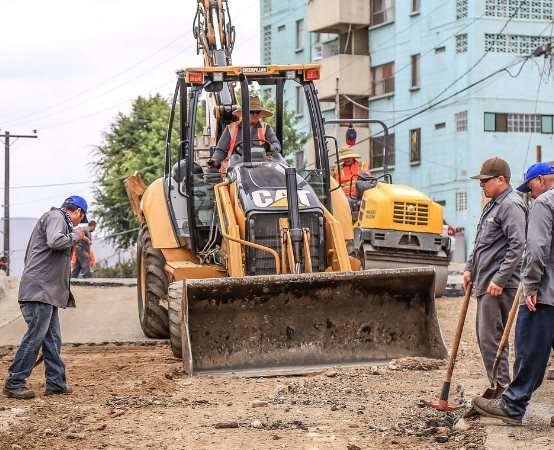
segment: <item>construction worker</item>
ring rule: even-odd
[[[338,172],[335,173],[335,178],[341,185],[343,190],[349,199],[356,200],[356,192],[355,185],[357,180],[362,173],[364,173],[364,169],[361,164],[359,154],[354,152],[351,146],[342,147],[339,157],[340,177]]]
[[[473,292],[477,300],[476,330],[478,343],[488,378],[491,382],[492,369],[499,344],[520,279],[520,267],[525,243],[527,212],[525,204],[518,194],[513,191],[510,185],[510,168],[507,162],[496,157],[485,160],[478,175],[470,178],[479,180],[484,195],[491,200],[484,207],[478,225],[473,251],[466,264],[463,281],[466,292],[471,281],[473,286]],[[499,386],[507,386],[510,381],[508,359],[509,350],[507,344],[499,363],[497,379]]]
[[[96,228],[96,222],[92,219],[83,230],[84,236],[81,240],[76,243],[74,247],[75,257],[75,261],[71,276],[73,278],[78,278],[80,275],[84,278],[92,278],[91,267],[91,256],[92,234]]]
[[[251,96],[249,102],[249,120],[251,142],[256,145],[265,146],[270,153],[277,153],[281,152],[281,145],[270,125],[266,124],[262,119],[272,116],[271,112],[264,108],[258,96]],[[221,136],[214,152],[207,164],[211,167],[220,167],[222,172],[226,171],[227,162],[231,155],[236,151],[238,146],[242,143],[242,119],[227,126]]]
[[[535,201],[530,211],[526,247],[522,269],[522,295],[518,312],[515,334],[516,359],[514,366],[514,378],[499,399],[486,399],[479,397],[473,399],[473,407],[483,415],[498,418],[509,424],[521,424],[533,392],[541,385],[551,352],[554,347],[554,267],[552,263],[554,256],[554,167],[546,163],[536,163],[527,170],[523,184],[517,188],[522,192],[530,192]]]
[[[71,388],[66,384],[65,366],[60,356],[61,344],[60,324],[58,316],[58,308],[75,307],[75,301],[70,291],[70,254],[72,245],[83,238],[84,232],[76,225],[87,222],[87,202],[81,196],[71,196],[65,200],[60,208],[53,208],[40,218],[34,228],[26,250],[24,270],[20,282],[18,298],[22,315],[28,327],[10,367],[3,391],[6,396],[19,399],[29,399],[35,396],[34,392],[26,386],[26,381],[35,365],[39,351],[42,347],[45,366],[46,382],[46,395],[71,393]]]

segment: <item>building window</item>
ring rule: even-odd
[[[296,86],[296,114],[299,115],[303,115],[304,113],[304,92],[302,86]]]
[[[419,12],[421,7],[421,0],[411,0],[411,13],[414,14]]]
[[[272,0],[263,0],[262,3],[262,13],[264,16],[268,16],[271,15],[272,11]]]
[[[554,11],[553,12],[554,6],[552,0],[534,0],[530,1],[514,0],[486,0],[485,5],[485,15],[491,17],[498,17],[507,18],[512,17],[516,19],[545,20],[552,20]]]
[[[455,113],[455,117],[456,131],[459,132],[463,132],[467,130],[468,126],[468,113],[467,111],[463,111],[461,112]]]
[[[553,134],[554,132],[554,116],[550,115],[543,115],[542,118],[542,133],[549,134]]]
[[[460,34],[456,35],[456,53],[463,53],[467,52],[468,48],[468,34],[466,33],[462,33],[464,34]]]
[[[370,149],[371,169],[383,169],[383,150],[384,136],[381,136],[370,139]],[[389,133],[387,143],[387,153],[386,157],[387,161],[387,168],[393,167],[395,164],[395,135]]]
[[[436,47],[434,50],[436,54],[444,53],[446,51],[446,47],[444,46],[439,46],[441,47]]]
[[[279,27],[278,25],[277,31],[280,32],[284,31],[286,28],[286,26],[284,25],[280,25]]]
[[[383,65],[377,66],[371,68],[371,96],[374,97],[394,93],[394,61]]]
[[[537,133],[541,133],[542,129],[541,122],[541,116],[537,114],[528,114],[516,113],[514,114],[508,114],[507,121],[508,121],[507,128],[509,132]]]
[[[413,165],[421,163],[421,129],[419,128],[410,130],[410,163]]]
[[[467,192],[456,192],[456,211],[459,212],[468,210]]]
[[[485,33],[485,49],[487,52],[506,53],[511,53],[521,55],[529,55],[538,47],[551,41],[549,36],[516,35],[512,34],[493,34]]]
[[[436,123],[435,125],[435,129],[442,129],[446,127],[446,123],[444,122],[440,122],[442,123]]]
[[[301,19],[296,21],[296,50],[302,50],[304,47],[304,21],[305,20]]]
[[[371,0],[370,8],[371,14],[370,22],[370,26],[374,26],[383,24],[393,22],[394,18],[394,0]]]
[[[268,26],[264,26],[263,33],[263,64],[271,64],[271,56],[272,38],[271,25],[266,25]]]
[[[542,116],[538,114],[516,113],[494,113],[486,112],[484,116],[484,130],[488,132],[508,132],[531,133],[549,133],[550,126],[551,122],[544,117],[553,117],[551,116]]]
[[[416,89],[420,87],[420,54],[416,54],[411,56],[411,87],[412,89]]]
[[[456,0],[456,18],[457,20],[461,20],[467,18],[468,14],[468,0]]]

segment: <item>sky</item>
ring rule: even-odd
[[[169,98],[175,86],[175,70],[202,64],[192,33],[192,23],[196,8],[197,0],[160,0],[153,2],[130,0],[0,0],[0,133],[31,134],[36,128],[39,138],[12,140],[10,155],[10,216],[15,217],[38,217],[52,206],[59,206],[68,195],[82,195],[92,204],[94,147],[102,143],[103,134],[119,112],[128,113],[135,97],[159,94]],[[259,64],[259,1],[229,0],[231,17],[237,33],[233,64]],[[4,141],[0,138],[0,201],[3,205]],[[58,183],[63,186],[44,186]]]

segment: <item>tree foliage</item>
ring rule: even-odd
[[[127,248],[136,242],[137,232],[128,232],[138,227],[122,181],[138,170],[147,185],[163,175],[164,146],[170,106],[166,100],[159,95],[148,98],[139,97],[134,101],[131,111],[128,115],[120,113],[103,136],[103,143],[97,147],[94,165],[96,175],[95,198],[96,202],[93,212],[106,234],[116,234],[111,239],[119,248]]]

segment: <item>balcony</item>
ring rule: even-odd
[[[339,77],[339,85],[340,93],[353,97],[363,97],[367,98],[369,95],[370,79],[369,56],[365,55],[339,54],[318,61],[321,65],[321,79],[315,82],[318,92],[318,96],[321,101],[334,101],[336,88],[336,77]]]
[[[347,33],[350,27],[355,28],[368,27],[370,23],[370,2],[367,0],[313,0],[308,2],[307,11],[308,31],[312,32],[329,33]]]

